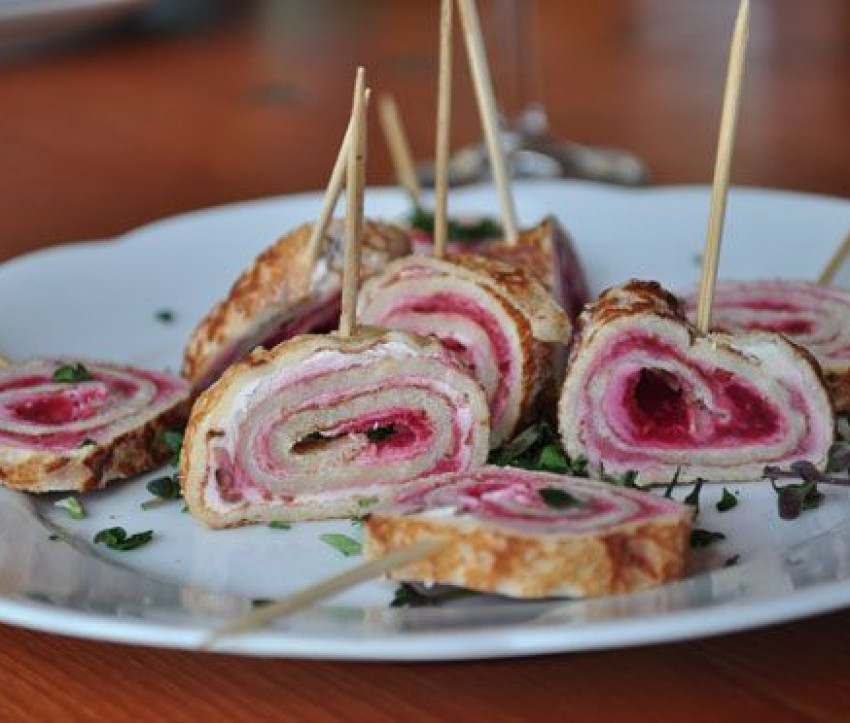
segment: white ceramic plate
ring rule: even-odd
[[[395,585],[383,582],[368,583],[312,610],[278,623],[274,628],[222,642],[218,648],[250,654],[358,659],[455,659],[608,648],[697,637],[799,618],[850,604],[850,501],[844,489],[827,489],[825,505],[793,522],[779,520],[774,492],[767,485],[730,485],[742,495],[739,507],[722,515],[713,509],[721,489],[704,488],[698,527],[726,533],[726,540],[693,556],[689,578],[653,591],[588,601],[519,603],[484,597],[466,599],[440,608],[396,609],[388,607]],[[183,648],[199,647],[216,624],[251,607],[251,599],[278,597],[356,563],[319,541],[321,532],[336,531],[359,537],[359,530],[346,521],[298,524],[288,531],[259,527],[213,532],[203,529],[175,503],[147,512],[138,506],[148,496],[142,479],[84,498],[90,517],[77,523],[52,504],[57,497],[34,500],[5,490],[0,493],[0,621],[90,638]],[[197,321],[257,253],[287,229],[316,215],[320,197],[309,194],[213,209],[155,223],[114,241],[79,244],[40,251],[0,266],[0,349],[13,357],[67,354],[106,358],[159,368],[178,368],[182,346]],[[708,205],[706,188],[619,190],[576,182],[518,183],[516,195],[522,221],[532,223],[552,211],[574,232],[595,290],[632,276],[657,279],[675,288],[695,283]],[[770,191],[736,189],[731,193],[721,277],[814,277],[850,225],[849,201]],[[154,542],[135,551],[114,554],[92,546],[95,531],[118,524],[131,532],[154,529]],[[407,208],[398,191],[377,189],[367,194],[368,215],[398,218]],[[453,211],[494,208],[490,189],[472,188],[452,193]],[[173,309],[175,322],[165,325],[154,318],[157,309]],[[724,561],[737,554],[739,564],[724,568]],[[60,540],[49,539],[55,527],[62,528]]]

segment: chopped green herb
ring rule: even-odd
[[[370,429],[365,432],[366,436],[370,441],[375,442],[383,441],[393,436],[396,431],[394,425],[386,425],[384,426],[376,426]]]
[[[149,493],[156,497],[170,500],[181,497],[181,490],[179,480],[174,476],[163,476],[151,480],[147,483],[146,488]]]
[[[420,593],[413,585],[406,583],[402,583],[397,588],[390,606],[395,608],[404,607],[419,607],[434,606],[438,604],[437,598],[427,596]]]
[[[94,446],[98,443],[96,441],[90,438],[86,438],[81,442],[79,443],[78,448],[84,448],[88,446]]]
[[[268,524],[269,528],[277,530],[289,530],[292,528],[292,524],[288,522],[282,521],[273,521]]]
[[[55,506],[66,510],[69,518],[76,520],[81,520],[87,518],[87,513],[81,501],[77,497],[69,496],[54,502]]]
[[[538,493],[544,503],[550,507],[557,509],[565,509],[577,507],[582,507],[586,504],[580,499],[562,489],[551,487],[538,489]]]
[[[818,491],[816,482],[810,481],[778,487],[772,479],[772,486],[777,495],[778,511],[781,519],[790,520],[798,518],[803,511],[818,508],[823,501],[824,495]]]
[[[350,524],[354,527],[362,527],[365,522],[367,515],[354,515],[349,520]]]
[[[471,220],[461,219],[450,220],[448,224],[448,232],[449,240],[458,241],[477,241],[502,237],[503,233],[500,223],[490,218],[485,217],[480,219]],[[429,234],[434,234],[434,214],[419,207],[415,207],[412,211],[410,217],[410,225]]]
[[[161,309],[155,312],[155,318],[162,323],[166,324],[170,323],[174,321],[175,315],[173,311],[169,309]]]
[[[152,530],[143,531],[129,536],[124,528],[120,527],[113,527],[104,529],[95,534],[94,540],[95,544],[103,544],[110,549],[120,551],[129,551],[140,547],[148,543],[152,540],[154,534]]]
[[[543,471],[547,471],[562,474],[566,474],[569,470],[568,464],[564,453],[558,445],[554,443],[550,443],[543,447],[539,454],[538,461],[538,468]]]
[[[726,568],[731,567],[737,565],[740,560],[740,554],[735,554],[724,561],[723,567]]]
[[[361,554],[362,550],[362,546],[360,542],[344,534],[336,533],[327,533],[319,535],[319,539],[326,544],[332,547],[346,557],[356,556]]]
[[[589,463],[588,459],[582,456],[580,456],[571,460],[567,460],[568,468],[567,472],[570,476],[583,477],[588,477],[588,467]]]
[[[55,541],[59,539],[60,539],[60,535],[56,534],[57,533],[53,533],[48,536],[49,541]]]
[[[718,512],[725,512],[732,509],[737,506],[739,501],[737,496],[724,487],[722,491],[722,497],[716,504],[716,508]]]
[[[362,508],[371,507],[379,502],[379,497],[375,496],[370,497],[361,498],[357,500],[357,507]]]
[[[183,440],[183,433],[178,431],[170,430],[164,430],[161,434],[161,439],[166,448],[171,452],[171,456],[169,463],[176,467],[180,466],[180,455],[182,450]]]
[[[673,490],[678,484],[681,472],[681,467],[677,467],[675,472],[669,484],[666,488],[663,496],[668,499],[672,499]]]
[[[491,454],[489,462],[499,466],[510,466],[535,471],[543,471],[587,477],[587,460],[581,457],[571,461],[567,458],[562,449],[558,437],[546,422],[531,426]]]
[[[701,529],[692,529],[690,537],[690,546],[695,549],[707,547],[727,538],[723,533],[710,531]]]
[[[142,509],[147,510],[162,506],[173,500],[181,498],[182,494],[178,477],[176,475],[159,477],[147,482],[146,489],[154,498],[145,501],[140,504]]]
[[[85,366],[81,363],[75,363],[71,364],[66,364],[59,367],[53,372],[52,381],[59,383],[72,383],[90,381],[94,380],[92,376]]]
[[[850,470],[850,442],[844,440],[840,440],[833,443],[830,449],[829,454],[827,468],[827,472],[837,473]]]
[[[251,600],[252,607],[257,608],[266,606],[274,602],[274,600],[266,598],[257,598]]]
[[[188,513],[189,511],[188,505],[184,503],[184,504],[181,509],[181,513]]]
[[[684,503],[693,506],[697,515],[699,512],[699,501],[701,490],[705,481],[702,479],[697,479],[693,489],[684,499]]]

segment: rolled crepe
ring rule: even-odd
[[[0,368],[0,482],[10,487],[30,492],[85,491],[104,487],[111,481],[144,473],[162,464],[172,452],[161,434],[167,430],[182,430],[188,414],[190,388],[185,381],[173,375],[92,361],[68,360],[34,360]],[[55,381],[64,378],[59,370],[81,364],[85,372],[76,375],[81,381]]]
[[[486,467],[421,480],[406,487],[391,504],[380,506],[370,513],[365,523],[364,555],[375,559],[419,541],[435,539],[449,543],[429,558],[392,570],[390,577],[397,580],[434,582],[520,598],[536,598],[553,596],[590,597],[645,589],[682,576],[688,546],[692,510],[688,506],[639,490],[616,487],[590,480],[510,468]]]
[[[760,480],[765,465],[786,465],[802,459],[823,467],[833,438],[833,413],[818,366],[808,352],[777,334],[765,332],[700,334],[684,317],[675,298],[653,282],[633,281],[608,290],[589,308],[573,351],[559,406],[559,423],[564,446],[570,456],[588,458],[591,472],[601,469],[615,474],[637,470],[640,482],[668,482],[679,469],[681,480]]]
[[[781,333],[813,354],[821,365],[832,400],[837,411],[843,413],[850,412],[850,292],[839,288],[823,286],[812,282],[796,280],[759,280],[743,282],[723,282],[717,284],[712,312],[712,327],[731,332],[762,330]],[[696,306],[696,293],[689,293],[684,298],[684,306],[688,316],[694,318]]]
[[[196,328],[184,354],[183,374],[198,392],[205,389],[221,375],[225,369],[256,347],[271,348],[282,341],[304,333],[322,333],[337,328],[340,314],[343,264],[342,245],[342,223],[336,220],[331,223],[322,253],[313,269],[309,268],[308,247],[312,226],[308,223],[296,229],[262,252],[234,284],[227,298],[215,306]],[[388,261],[410,253],[410,240],[399,227],[366,221],[363,230],[361,252],[361,278],[366,278],[383,269]]]
[[[483,463],[488,453],[488,414],[485,393],[463,367],[434,340],[408,334],[362,328],[355,337],[304,335],[280,344],[271,351],[259,349],[226,372],[222,379],[199,397],[193,409],[184,441],[181,474],[183,493],[191,512],[214,528],[261,521],[289,521],[350,516],[358,511],[358,500],[387,498],[403,483],[424,475],[461,470]]]
[[[537,404],[546,387],[553,384],[553,344],[567,344],[571,337],[571,323],[543,286],[520,270],[492,259],[465,254],[447,261],[426,257],[410,256],[391,263],[385,271],[365,283],[358,298],[358,318],[369,324],[436,336],[471,370],[487,392],[491,422],[491,447],[497,447],[540,413]]]
[[[454,241],[447,246],[451,256],[470,253],[497,259],[522,269],[543,284],[573,321],[577,318],[590,298],[589,287],[575,246],[570,236],[554,216],[549,216],[536,226],[522,231],[514,245],[510,245],[501,238]],[[433,237],[417,230],[413,234],[414,251],[421,255],[431,255],[433,251]]]

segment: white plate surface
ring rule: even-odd
[[[722,515],[713,509],[721,488],[704,488],[698,527],[725,532],[727,540],[693,556],[688,579],[652,591],[595,600],[516,603],[481,596],[434,609],[390,609],[394,584],[368,583],[264,631],[221,642],[217,649],[260,655],[403,660],[455,659],[597,649],[692,638],[794,619],[850,605],[850,497],[844,489],[827,489],[825,505],[790,523],[777,518],[775,494],[767,485],[729,485],[742,495],[739,507]],[[227,617],[251,608],[251,599],[278,597],[356,563],[318,541],[321,532],[336,531],[359,537],[360,531],[346,521],[298,524],[288,531],[257,527],[214,532],[203,529],[175,503],[148,512],[138,506],[148,495],[141,479],[84,498],[90,517],[76,523],[53,505],[56,497],[34,500],[6,490],[0,491],[0,621],[84,637],[181,648],[195,648]],[[154,223],[114,241],[77,244],[38,252],[0,265],[0,350],[13,357],[68,354],[104,358],[158,368],[178,369],[182,346],[197,321],[257,253],[287,229],[316,215],[320,196],[307,194],[212,209]],[[573,233],[595,290],[630,277],[657,279],[675,289],[695,283],[708,206],[708,189],[683,187],[624,191],[578,182],[517,183],[516,196],[522,220],[528,224],[553,211]],[[736,189],[731,192],[721,278],[814,277],[850,225],[850,201],[754,189]],[[119,524],[131,532],[154,529],[152,544],[132,552],[110,553],[90,544],[96,530]],[[375,189],[367,195],[367,214],[393,219],[406,212],[406,201],[396,190]],[[452,192],[453,211],[475,211],[496,206],[490,188],[472,188]],[[164,307],[175,311],[175,322],[165,325],[154,314]],[[62,539],[50,540],[53,525],[62,529]],[[736,566],[722,566],[733,554],[741,557]]]

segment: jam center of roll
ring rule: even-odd
[[[676,375],[662,369],[644,368],[637,372],[627,385],[623,402],[639,441],[686,446],[698,443],[694,436],[693,415],[700,413],[704,405],[688,396],[686,387]],[[704,410],[716,419],[711,435],[714,439],[729,438],[752,441],[770,438],[780,429],[777,411],[753,389],[736,381],[731,373],[723,370],[716,370],[705,376],[713,388],[716,410]]]
[[[322,451],[331,451],[335,445],[343,444],[352,437],[363,437],[368,444],[368,457],[382,457],[422,446],[432,437],[432,430],[426,413],[420,410],[399,410],[391,413],[384,412],[344,423],[327,430],[319,430],[300,439],[292,448],[293,454],[311,454]]]
[[[683,390],[675,375],[664,370],[647,368],[639,371],[633,384],[633,392],[624,400],[629,410],[638,438],[671,442],[686,441],[690,419]]]
[[[40,425],[60,426],[91,418],[97,414],[101,402],[106,395],[105,389],[98,385],[38,394],[14,404],[10,409],[18,419]]]
[[[814,330],[814,325],[810,320],[804,319],[787,319],[768,322],[756,320],[744,323],[748,331],[762,331],[783,333],[790,336],[801,335],[811,335]]]

